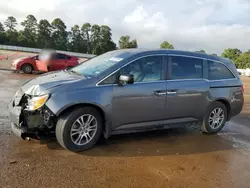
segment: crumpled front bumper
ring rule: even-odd
[[[12,122],[11,124],[11,129],[14,134],[15,135],[20,138],[25,139],[26,138],[26,134],[27,132],[24,128],[15,126]]]
[[[25,135],[27,131],[26,129],[22,127],[20,122],[21,108],[20,106],[15,106],[13,105],[13,101],[11,101],[8,106],[9,110],[9,117],[11,124],[11,129],[14,134],[20,138],[25,139]]]
[[[55,126],[55,122],[54,115],[45,105],[41,110],[33,111],[35,112],[29,112],[22,110],[22,107],[17,104],[17,106],[13,100],[9,103],[8,107],[9,111],[9,119],[11,123],[11,128],[13,133],[20,138],[25,139],[26,137],[37,138],[39,133],[46,131],[50,132],[54,130]]]

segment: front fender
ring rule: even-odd
[[[107,125],[111,124],[112,104],[111,105],[112,99],[113,86],[109,86],[107,87],[99,87],[85,88],[73,90],[62,91],[52,94],[48,101],[46,102],[46,106],[57,116],[58,116],[66,109],[76,105],[84,105],[84,104],[97,106],[99,108],[103,111],[105,118],[107,122],[106,123],[106,131],[110,132],[109,131],[109,126]]]
[[[16,69],[19,70],[21,70],[21,68],[25,62],[18,62],[16,65]]]
[[[98,87],[93,87],[91,88],[86,88],[73,90],[61,91],[56,93],[52,93],[50,98],[46,103],[46,104],[54,114],[58,115],[65,109],[73,105],[80,104],[91,104],[95,105],[99,107],[106,113],[108,113],[108,111],[111,105],[112,95],[112,88],[106,87]]]
[[[57,116],[58,116],[66,109],[76,105],[90,105],[95,106],[102,110],[104,114],[106,122],[105,123],[105,138],[109,137],[111,130],[110,130],[112,122],[111,120],[112,108],[112,96],[113,88],[112,86],[108,87],[99,87],[87,88],[72,90],[62,91],[52,94],[48,101],[46,102],[46,106]]]

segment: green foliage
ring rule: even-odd
[[[100,26],[96,25],[93,25],[91,29],[91,34],[90,39],[92,40],[87,42],[90,43],[91,43],[92,51],[93,54],[101,54],[101,30]]]
[[[114,50],[116,49],[116,45],[112,40],[112,35],[111,30],[108,26],[104,25],[103,24],[100,28],[100,53],[95,53],[98,55],[104,53],[108,51]]]
[[[11,32],[15,32],[16,31],[15,27],[16,29],[17,22],[16,18],[12,16],[9,16],[5,22],[6,23],[4,23],[7,29],[7,31]]]
[[[5,32],[6,42],[11,45],[18,45],[18,34],[15,28],[16,28],[17,24],[16,18],[12,17],[14,16],[9,16],[5,22],[5,24],[4,22],[6,29],[7,27],[7,31]]]
[[[24,28],[24,30],[19,32],[18,40],[20,44],[24,44],[26,46],[31,47],[35,47],[37,43],[36,44],[37,28],[37,22],[36,18],[32,15],[29,15],[25,18],[27,19],[20,23]]]
[[[199,50],[197,51],[194,52],[205,53],[206,53],[205,50]]]
[[[237,68],[243,68],[241,69],[250,68],[250,51],[249,51],[242,53],[242,51],[236,48],[228,48],[222,53],[222,57],[228,58],[232,60],[235,64]]]
[[[17,39],[19,44],[26,44],[24,45],[28,46],[28,43],[26,37],[24,33],[24,31],[19,31],[18,34]]]
[[[240,56],[236,59],[235,60],[235,64],[237,68],[241,68],[243,69],[250,68],[250,50],[248,51],[240,54]]]
[[[5,31],[5,30],[3,25],[0,21],[0,33],[6,32]]]
[[[71,29],[71,31],[68,35],[70,43],[69,42],[68,48],[70,51],[79,52],[86,52],[87,50],[87,46],[83,39],[83,37],[79,26],[78,25],[74,25]]]
[[[0,21],[0,44],[3,44],[5,40],[5,32],[4,34],[5,30],[3,25]]]
[[[222,53],[222,57],[228,58],[234,61],[236,61],[237,57],[238,59],[241,54],[242,53],[239,49],[235,48],[231,49],[233,48],[229,48],[225,49],[226,50]]]
[[[92,53],[92,49],[90,37],[91,35],[91,27],[90,23],[87,23],[83,24],[81,29],[82,33],[83,40],[85,43],[87,47],[87,51],[85,52],[89,53]]]
[[[90,23],[86,23],[79,27],[79,25],[74,25],[69,32],[64,22],[59,18],[54,19],[51,23],[47,20],[43,19],[38,22],[36,18],[32,15],[28,15],[25,20],[21,22],[22,30],[18,31],[16,29],[17,23],[16,19],[12,16],[8,17],[4,24],[5,28],[1,22],[0,25],[0,44],[17,45],[26,47],[30,47],[47,48],[59,50],[68,50],[76,52],[94,54],[98,55],[116,49],[116,44],[112,40],[112,34],[111,30],[108,26],[104,25],[100,26],[96,24],[92,26]]]
[[[52,27],[50,23],[45,19],[41,20],[40,20],[38,25],[37,26],[37,46],[40,48],[53,48],[52,33]]]
[[[250,68],[250,50],[246,52],[242,53],[242,51],[236,48],[228,48],[222,53],[222,57],[228,58],[232,60],[235,64],[237,68],[243,68],[241,69]]]
[[[53,28],[52,38],[53,40],[54,46],[55,44],[54,48],[60,50],[67,50],[67,44],[68,32],[66,30],[66,26],[63,21],[59,18],[57,18],[52,21],[51,25]]]
[[[174,46],[168,42],[167,41],[163,41],[165,42],[161,43],[160,48],[167,49],[174,49]]]
[[[122,49],[131,48],[135,48],[139,47],[137,45],[137,41],[135,39],[131,41],[130,40],[130,36],[121,36],[119,42],[119,48]]]

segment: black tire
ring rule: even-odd
[[[57,123],[56,128],[56,136],[57,140],[61,146],[71,151],[75,152],[84,151],[89,149],[93,147],[99,139],[102,133],[103,123],[104,122],[102,117],[100,113],[95,108],[91,107],[84,107],[82,108],[77,108],[72,111],[68,111],[60,116]],[[97,129],[95,134],[91,140],[87,143],[84,145],[78,145],[73,142],[70,135],[71,129],[75,121],[80,117],[85,114],[89,114],[95,117],[97,122]]]
[[[25,63],[27,64],[22,65],[21,69],[24,73],[29,74],[31,74],[33,70],[33,66],[31,64]]]
[[[214,134],[219,132],[224,126],[227,120],[228,114],[228,112],[226,106],[222,103],[217,101],[217,102],[212,103],[208,108],[205,116],[202,123],[201,128],[202,131],[209,134]],[[217,128],[212,128],[209,123],[209,117],[213,110],[217,109],[215,108],[218,108],[222,109],[224,114],[224,118],[220,126],[216,127]]]

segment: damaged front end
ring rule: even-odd
[[[36,96],[31,95],[24,93],[20,90],[16,94],[14,98],[9,104],[9,116],[11,123],[12,128],[12,132],[23,139],[27,137],[34,138],[40,138],[44,136],[48,136],[54,134],[55,126],[57,119],[56,117],[45,104],[49,98],[49,94]]]

